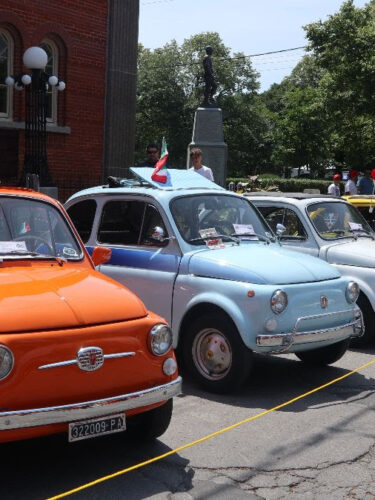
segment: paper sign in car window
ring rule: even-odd
[[[357,230],[363,230],[363,227],[361,223],[350,222],[349,220],[349,225],[350,229],[355,231],[355,230],[359,231]]]
[[[0,253],[9,253],[21,251],[27,251],[27,249],[25,241],[0,241]]]
[[[252,224],[233,224],[235,234],[241,236],[241,235],[245,236],[252,237],[252,239],[258,239],[255,234],[255,232]]]
[[[202,229],[198,231],[200,235],[205,241],[206,246],[211,249],[218,248],[222,248],[225,246],[223,243],[221,238],[219,238],[217,232],[215,228],[208,228],[206,229]]]

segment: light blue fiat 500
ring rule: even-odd
[[[342,277],[336,269],[320,259],[282,248],[277,238],[255,207],[244,197],[227,191],[192,171],[169,170],[166,185],[151,180],[151,168],[133,168],[136,179],[118,181],[119,187],[101,186],[75,193],[66,203],[67,210],[88,249],[101,245],[111,248],[111,259],[99,267],[100,271],[124,284],[138,295],[149,309],[165,317],[172,327],[178,352],[184,368],[206,389],[216,392],[232,391],[243,384],[252,368],[252,353],[294,353],[304,362],[315,365],[331,364],[343,356],[351,338],[362,335],[362,317],[356,302],[359,292],[358,285],[349,279]]]

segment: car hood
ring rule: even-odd
[[[304,254],[285,249],[276,244],[267,245],[259,243],[242,244],[241,245],[219,249],[199,251],[192,256],[189,263],[189,272],[196,275],[221,279],[261,284],[288,284],[313,282],[338,278],[340,275],[336,269],[320,259]]]
[[[121,285],[91,269],[81,269],[52,266],[48,268],[0,268],[0,306],[1,328],[2,333],[60,329],[122,321],[143,317],[147,314],[145,307],[141,301],[131,292]]]
[[[353,266],[375,268],[375,241],[369,238],[359,237],[357,241],[347,240],[325,248],[326,258],[322,255],[329,263]]]

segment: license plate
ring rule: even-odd
[[[99,436],[123,431],[126,429],[125,414],[117,414],[95,419],[85,420],[72,423],[69,423],[69,442],[81,440]]]

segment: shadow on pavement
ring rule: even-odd
[[[253,369],[248,380],[242,388],[230,394],[221,395],[205,392],[185,377],[183,384],[183,392],[187,395],[192,395],[224,404],[247,408],[256,408],[260,411],[269,409],[283,403],[346,374],[351,371],[336,366],[318,367],[311,367],[295,359],[293,355],[283,356],[277,356],[255,355]],[[354,373],[347,378],[282,408],[277,411],[294,412],[302,412],[314,405],[339,402],[362,394],[375,389],[375,380],[360,373]]]
[[[111,474],[169,451],[171,449],[158,440],[150,443],[136,442],[120,434],[68,444],[66,435],[59,435],[13,443],[1,444],[0,469],[1,467],[0,500],[27,498],[29,500],[47,498],[67,491],[104,476]],[[129,500],[137,500],[165,492],[191,489],[194,472],[187,468],[189,461],[175,454],[160,461],[130,472],[75,494],[72,498],[98,499],[107,498],[125,498]]]

